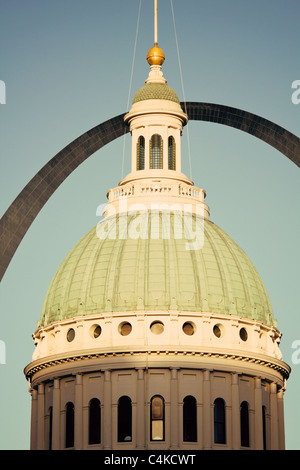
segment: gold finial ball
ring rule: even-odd
[[[164,53],[161,48],[160,48],[156,45],[149,50],[149,51],[147,55],[147,60],[150,66],[153,65],[162,65],[165,59],[165,57]]]

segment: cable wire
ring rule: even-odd
[[[139,28],[140,16],[141,10],[142,0],[140,0],[139,5],[138,17],[137,22],[136,32],[134,48],[132,65],[131,72],[130,80],[128,97],[126,110],[129,111],[129,106],[131,91],[133,76],[134,67],[136,51],[137,41]],[[126,138],[125,133],[126,135],[126,129],[124,131],[123,144],[123,148],[122,169],[122,178],[123,180],[124,169],[125,149],[125,142]]]
[[[182,69],[181,64],[179,50],[177,34],[175,21],[175,17],[173,5],[173,2],[174,1],[170,0],[173,20],[174,31],[176,43],[177,52],[179,67],[181,82],[183,96],[185,109],[185,113],[187,114],[186,100],[185,95],[183,81]],[[192,179],[191,157],[189,131],[188,122],[186,127],[187,129],[188,150],[189,159],[190,175],[190,179]]]

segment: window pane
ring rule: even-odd
[[[163,402],[161,397],[154,397],[152,400],[152,419],[163,419]]]
[[[171,170],[176,170],[176,153],[175,140],[173,136],[170,136],[168,139],[168,169]]]
[[[214,403],[214,441],[215,443],[224,444],[226,443],[225,426],[225,403],[223,399],[219,398],[217,398]]]
[[[163,141],[160,135],[156,134],[155,134],[151,137],[150,144],[150,168],[153,169],[162,169],[163,167]]]
[[[162,397],[158,396],[154,396],[151,400],[151,409],[150,413],[151,423],[150,427],[151,435],[151,440],[165,440],[164,433],[164,401]]]
[[[136,165],[137,170],[143,170],[145,165],[145,140],[143,136],[140,136],[137,143],[137,158]]]
[[[156,420],[152,421],[152,440],[164,440],[163,433],[163,420]]]

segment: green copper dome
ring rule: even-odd
[[[148,83],[138,90],[134,96],[132,104],[142,101],[152,99],[169,100],[180,104],[179,98],[173,89],[166,84],[158,83]]]
[[[107,218],[100,222],[100,228],[109,227],[105,239],[100,239],[95,227],[86,234],[69,253],[55,274],[45,299],[39,326],[44,326],[52,322],[84,315],[106,312],[176,310],[194,312],[209,312],[219,314],[231,314],[250,319],[255,319],[270,325],[276,326],[268,296],[260,276],[249,259],[239,246],[223,231],[211,221],[204,220],[204,243],[200,249],[188,249],[187,240],[193,239],[191,235],[179,237],[175,228],[181,225],[181,216],[177,213],[170,214],[170,236],[162,235],[162,212],[155,217],[146,212],[140,216],[140,233],[138,237],[130,235],[138,233],[136,216],[118,216],[116,220],[117,231],[112,223],[110,227]],[[124,228],[128,227],[129,236],[125,239]]]

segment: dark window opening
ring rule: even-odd
[[[99,444],[101,441],[101,407],[100,402],[97,398],[93,398],[90,402],[89,407],[89,444]]]
[[[245,447],[249,447],[249,413],[248,404],[245,400],[241,403],[240,412],[240,416],[241,436],[241,446]]]
[[[145,138],[142,136],[141,135],[138,139],[137,144],[137,152],[136,169],[139,170],[144,170],[145,166]]]
[[[131,399],[127,396],[123,396],[119,398],[118,407],[118,442],[132,442],[132,406]]]
[[[175,140],[173,136],[170,136],[168,139],[168,169],[171,170],[176,170],[176,147]]]
[[[265,450],[267,449],[266,442],[266,408],[264,405],[262,408],[262,418],[263,436],[263,450]]]
[[[66,428],[65,443],[65,447],[67,448],[74,447],[74,405],[71,401],[66,404]]]
[[[196,399],[192,396],[186,396],[183,401],[183,441],[192,442],[197,442],[197,408]]]
[[[221,398],[217,398],[214,403],[214,442],[218,444],[225,444],[226,442],[225,416],[225,403],[223,399]]]
[[[48,450],[52,450],[52,440],[53,422],[53,410],[52,405],[49,409],[49,429],[48,427],[49,437]]]

